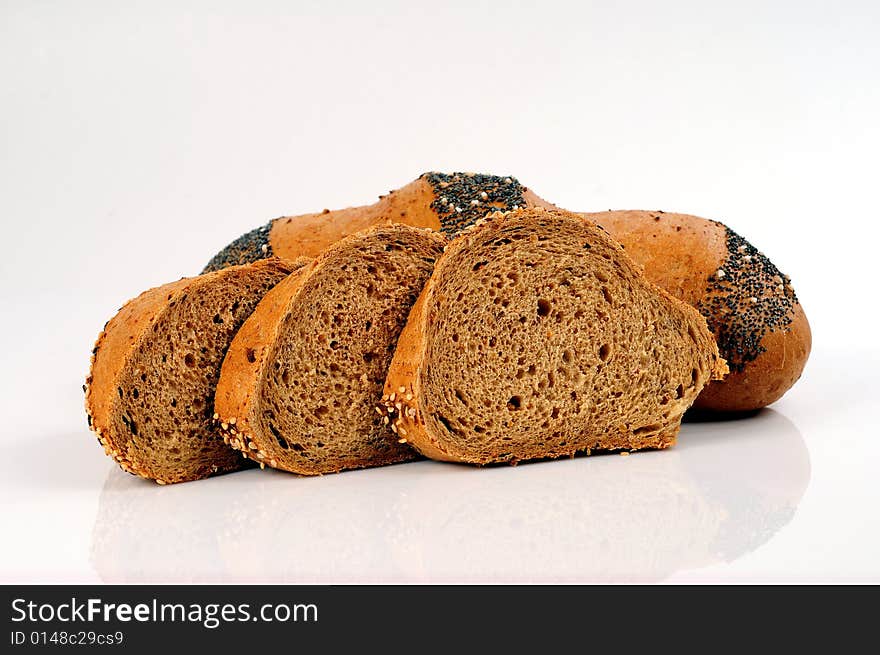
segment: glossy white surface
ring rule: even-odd
[[[880,149],[878,4],[837,2],[833,9],[794,3],[743,3],[721,9],[698,3],[543,3],[506,9],[372,2],[369,9],[314,3],[129,5],[20,2],[0,7],[0,211],[4,234],[0,462],[0,582],[137,581],[454,582],[463,581],[880,582],[880,531],[876,381],[880,355],[876,334],[877,153]],[[814,352],[802,381],[774,407],[739,421],[687,423],[673,450],[481,469],[425,462],[309,479],[256,470],[165,488],[127,476],[106,459],[85,427],[81,387],[93,338],[120,304],[143,289],[196,271],[226,241],[272,216],[364,203],[428,169],[510,172],[551,201],[576,210],[639,207],[684,211],[723,219],[765,251],[792,279],[813,326]]]

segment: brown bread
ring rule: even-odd
[[[694,406],[706,410],[732,412],[758,409],[778,400],[801,376],[811,349],[811,328],[788,278],[757,249],[722,223],[693,216],[655,211],[609,211],[583,215],[602,226],[625,247],[627,254],[643,267],[647,278],[696,308],[705,316],[731,372],[724,380],[711,382],[700,395]]]
[[[390,438],[393,433],[375,410],[395,346],[411,307],[441,252],[446,239],[436,232],[399,225],[375,227],[344,239],[325,251],[310,267],[288,278],[266,296],[236,336],[223,363],[215,407],[226,442],[256,462],[296,473],[310,475],[412,460],[416,452]]]
[[[486,223],[465,232],[448,245],[412,311],[389,370],[382,406],[399,438],[431,458],[481,464],[572,455],[582,451],[664,448],[674,443],[682,417],[707,382],[727,370],[702,315],[646,280],[620,246],[592,223],[575,214],[538,208],[493,215]]]
[[[273,259],[178,281],[152,289],[125,304],[106,325],[95,345],[90,373],[85,385],[88,422],[104,449],[126,471],[164,484],[192,480],[240,468],[244,460],[224,443],[212,424],[214,394],[223,357],[236,331],[267,291],[289,274],[292,265]]]

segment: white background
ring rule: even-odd
[[[133,581],[494,581],[880,582],[878,489],[876,256],[880,89],[880,4],[873,2],[338,2],[55,2],[3,0],[0,4],[0,218],[3,227],[0,503],[5,529],[0,545],[0,582]],[[274,216],[366,203],[428,170],[467,170],[514,175],[544,198],[571,210],[664,209],[722,219],[755,243],[791,276],[813,326],[814,352],[803,379],[783,400],[751,420],[685,425],[675,450],[478,470],[429,462],[308,479],[259,470],[168,488],[138,480],[115,469],[86,430],[81,388],[92,343],[103,324],[125,300],[146,288],[195,273],[226,241]]]

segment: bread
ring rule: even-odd
[[[412,182],[379,198],[378,202],[372,205],[287,217],[280,217],[238,238],[211,259],[204,271],[219,270],[226,266],[255,261],[273,255],[288,259],[304,256],[315,257],[327,247],[346,236],[373,226],[391,222],[438,230],[449,236],[493,211],[535,206],[553,207],[524,187],[513,177],[471,173],[445,173],[430,172],[422,175]]]
[[[647,278],[696,308],[705,316],[732,373],[723,380],[712,382],[702,391],[694,407],[712,411],[735,412],[758,409],[778,400],[800,377],[811,349],[811,333],[808,321],[788,278],[755,247],[723,224],[694,216],[656,211],[610,211],[583,215],[602,226],[625,247],[627,254],[643,267]]]
[[[488,222],[464,233],[448,245],[412,311],[389,370],[382,406],[400,437],[430,458],[482,464],[564,456],[595,450],[628,450],[668,447],[674,443],[682,417],[709,379],[723,374],[726,369],[702,315],[646,280],[620,246],[592,223],[573,213],[536,208],[494,214]]]
[[[325,251],[311,266],[281,283],[264,298],[233,341],[222,367],[215,408],[227,443],[262,464],[305,475],[320,474],[410,460],[416,456],[413,450],[391,438],[393,434],[375,411],[395,345],[411,307],[441,253],[445,240],[439,233],[400,225],[378,226],[344,239]]]
[[[276,258],[249,265],[234,267],[193,278],[186,278],[147,291],[125,304],[105,326],[94,348],[90,373],[85,384],[87,421],[107,453],[126,471],[164,484],[192,480],[241,468],[244,459],[225,445],[212,424],[214,392],[225,352],[235,333],[265,293],[290,273],[293,267]]]
[[[641,211],[611,211],[582,214],[599,224],[624,245],[633,260],[644,267],[647,278],[696,308],[705,316],[732,371],[726,379],[707,385],[695,405],[706,410],[732,412],[757,409],[778,400],[800,378],[811,348],[810,326],[788,280],[767,258],[723,224],[688,215]],[[556,208],[510,177],[468,173],[426,173],[411,183],[382,197],[373,205],[277,219],[240,237],[215,256],[204,270],[215,270],[231,264],[254,261],[274,254],[281,257],[314,256],[343,236],[372,225],[391,222],[441,230],[450,238],[492,211],[529,207]],[[723,279],[716,276],[719,270],[725,271]]]

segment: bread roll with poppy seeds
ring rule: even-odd
[[[125,304],[104,328],[94,347],[91,368],[85,387],[88,422],[106,453],[128,472],[165,484],[193,480],[238,469],[246,460],[223,443],[212,422],[214,394],[223,358],[235,333],[266,292],[288,275],[295,266],[275,258],[248,265],[238,266],[192,278],[187,278],[149,290]]]
[[[417,454],[405,445],[397,443],[387,423],[375,411],[394,349],[411,307],[429,276],[446,240],[437,232],[400,225],[385,225],[352,235],[333,245],[298,275],[292,275],[267,294],[235,338],[224,361],[214,407],[226,442],[256,462],[299,474],[312,475],[412,460]]]
[[[760,251],[724,224],[694,216],[656,211],[609,211],[584,215],[604,228],[625,247],[627,254],[643,267],[646,277],[680,299],[697,308],[706,318],[731,371],[724,380],[714,381],[702,391],[695,404],[695,408],[723,412],[738,412],[759,409],[779,399],[801,376],[811,349],[810,326],[789,279]]]
[[[291,260],[301,256],[315,257],[332,244],[349,235],[376,225],[396,223],[436,230],[450,236],[493,211],[536,206],[552,207],[512,177],[473,173],[449,173],[429,172],[422,175],[412,182],[379,198],[375,204],[302,215],[280,217],[239,237],[212,258],[203,272],[221,269],[226,266],[255,261],[272,255]]]
[[[727,371],[702,315],[648,281],[616,242],[594,224],[573,213],[535,208],[494,215],[449,243],[411,313],[388,373],[381,409],[389,418],[398,437],[433,459],[483,464],[575,455],[579,452],[665,448],[674,444],[682,416],[709,380]]]

